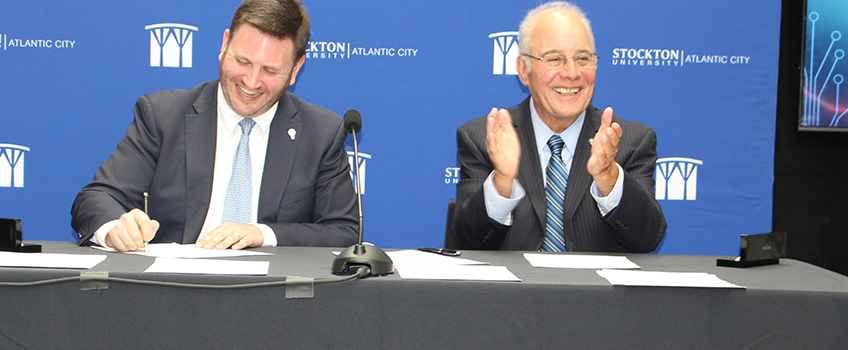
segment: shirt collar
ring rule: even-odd
[[[218,117],[221,128],[226,135],[240,137],[241,133],[241,129],[238,124],[243,118],[231,109],[223,94],[221,85],[219,82],[217,92]],[[272,121],[276,112],[279,102],[277,102],[267,111],[259,116],[252,118],[256,123],[250,134],[254,136],[254,132],[259,131],[259,135],[266,135]]]
[[[550,155],[549,147],[547,145],[548,140],[552,135],[557,134],[563,139],[565,146],[569,153],[573,156],[585,118],[586,111],[584,110],[576,120],[563,132],[558,134],[554,132],[542,121],[535,108],[533,99],[531,96],[530,103],[531,120],[533,124],[534,132],[536,139],[536,144],[540,157],[546,149]]]

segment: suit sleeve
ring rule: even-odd
[[[347,136],[340,118],[336,117],[337,125],[330,143],[323,145],[324,150],[317,160],[307,161],[294,165],[293,172],[299,172],[298,167],[317,166],[317,175],[312,185],[299,189],[294,189],[283,194],[284,204],[278,209],[276,222],[262,222],[270,227],[277,236],[277,246],[327,246],[344,247],[358,243],[358,219],[356,194],[352,186],[348,156],[343,144]],[[312,173],[311,169],[303,173]]]
[[[96,230],[106,222],[117,219],[132,208],[141,208],[143,193],[151,181],[158,156],[159,138],[151,106],[146,97],[140,97],[134,109],[134,120],[129,127],[125,136],[119,143],[108,159],[101,164],[96,173],[92,182],[82,188],[76,197],[71,209],[73,229],[78,233],[80,246],[86,244]]]
[[[457,158],[461,166],[460,175],[460,181],[457,185],[457,202],[454,214],[454,232],[457,247],[461,249],[498,249],[507,233],[510,227],[501,224],[489,218],[484,201],[483,186],[484,181],[493,170],[493,166],[488,157],[485,145],[485,123],[481,123],[479,118],[458,129],[457,134]]]
[[[657,158],[656,146],[657,142],[656,133],[651,129],[638,123],[638,132],[630,131],[638,136],[633,141],[632,153],[628,154],[621,165],[625,173],[624,178],[622,197],[618,207],[603,218],[612,229],[619,244],[633,252],[646,253],[653,251],[657,248],[664,235],[667,225],[661,208],[654,195],[654,169]]]

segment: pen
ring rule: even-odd
[[[433,248],[419,248],[418,250],[420,251],[433,253],[442,255],[451,256],[459,256],[461,255],[461,251],[451,249]]]
[[[149,219],[148,209],[148,193],[144,191],[143,196],[143,202],[144,212],[148,217]],[[144,252],[147,253],[148,251],[148,243],[145,239],[144,246]]]

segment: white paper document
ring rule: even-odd
[[[586,269],[640,269],[638,265],[632,262],[624,256],[590,255],[568,254],[552,254],[530,253],[524,253],[525,259],[534,267],[561,268]]]
[[[519,282],[522,281],[504,266],[476,265],[432,265],[410,266],[404,266],[399,269],[396,264],[395,268],[403,279],[449,280],[480,281],[494,281]]]
[[[208,258],[231,257],[265,255],[272,255],[268,253],[249,250],[238,250],[226,249],[222,250],[197,248],[192,244],[161,243],[148,244],[148,248],[146,252],[142,249],[127,253],[154,257],[171,258]],[[95,248],[106,251],[117,251],[111,248],[99,246],[91,246]]]
[[[723,280],[712,274],[696,272],[666,272],[650,271],[616,270],[606,269],[596,271],[599,276],[606,278],[612,285],[637,286],[681,287],[716,288],[740,288],[745,289],[746,287],[733,284]]]
[[[395,269],[403,279],[453,280],[496,281],[521,281],[504,266],[490,266],[487,262],[483,262],[461,258],[442,255],[414,250],[386,252],[393,261]]]
[[[432,264],[447,265],[488,265],[489,263],[462,258],[415,250],[401,250],[397,251],[386,252],[396,266],[400,263],[401,265],[405,265],[409,264],[414,265]]]
[[[9,267],[30,267],[53,268],[82,269],[90,269],[106,259],[106,255],[70,254],[44,253],[27,253],[5,252],[0,252],[0,266]]]
[[[190,274],[208,274],[231,275],[259,275],[263,276],[268,274],[270,263],[269,261],[237,261],[227,260],[193,259],[156,258],[153,264],[144,271],[146,273],[167,273]]]

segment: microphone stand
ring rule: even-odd
[[[393,260],[381,249],[375,246],[371,246],[363,245],[363,218],[361,192],[361,179],[359,171],[359,159],[358,146],[356,138],[356,126],[350,128],[350,132],[353,137],[356,183],[356,190],[358,198],[359,218],[359,233],[358,244],[349,247],[342,251],[333,261],[332,270],[333,274],[351,274],[350,268],[357,266],[367,266],[370,270],[370,275],[383,275],[390,274],[394,272]]]

